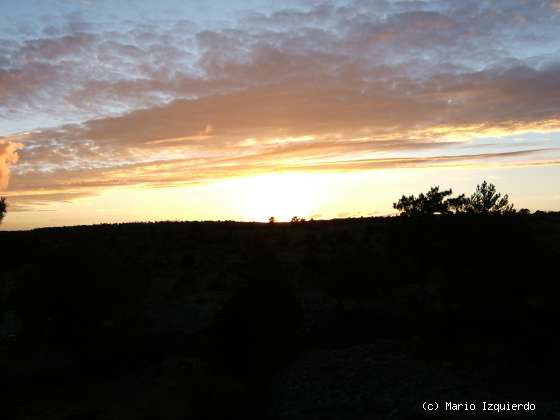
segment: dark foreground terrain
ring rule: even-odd
[[[168,223],[108,225],[0,233],[0,391],[2,419],[95,420],[223,418],[300,419],[400,419],[433,418],[550,419],[560,417],[558,386],[560,340],[558,336],[559,306],[560,214],[434,217],[421,219],[371,218],[264,225],[243,223]],[[483,411],[483,403],[535,403],[532,411]],[[445,402],[475,404],[476,410],[445,411]],[[422,408],[423,403],[439,403],[439,410],[427,413]]]

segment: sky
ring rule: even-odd
[[[560,210],[560,0],[446,0],[424,1],[358,0],[243,0],[161,0],[157,2],[145,0],[0,0],[0,195],[7,197],[10,207],[1,229],[13,230],[66,225],[161,220],[289,220],[294,216],[321,219],[392,214],[392,204],[403,194],[419,193],[435,185],[469,195],[483,179],[493,183],[519,208]]]

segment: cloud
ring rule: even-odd
[[[25,178],[19,177],[14,180],[10,196],[15,203],[22,200],[28,205],[45,203],[65,197],[69,199],[100,193],[104,188],[117,187],[164,187],[197,184],[223,178],[253,175],[272,172],[295,171],[311,171],[330,172],[423,167],[498,166],[514,167],[518,166],[555,165],[560,164],[559,149],[524,149],[502,152],[459,154],[452,150],[447,154],[437,153],[438,149],[432,145],[432,154],[414,157],[378,157],[366,158],[341,154],[333,150],[327,155],[322,151],[318,156],[308,151],[303,156],[296,146],[291,146],[283,151],[277,150],[265,153],[240,156],[170,159],[166,160],[116,165],[108,168],[82,169],[67,169],[44,173],[35,171],[26,173]],[[410,150],[412,145],[404,140],[401,145],[397,145],[392,141],[379,145],[379,150],[386,148],[393,151],[399,146],[406,150]],[[425,151],[431,150],[428,145],[418,143],[418,150]]]
[[[79,192],[56,192],[34,191],[27,194],[23,193],[9,194],[10,200],[10,211],[12,212],[41,211],[52,211],[50,210],[41,209],[42,206],[55,202],[59,203],[64,202],[70,202],[77,199],[91,196],[95,193],[91,190],[85,190],[85,189]]]
[[[520,47],[546,48],[555,44],[554,25],[546,9],[529,2],[502,0],[495,2],[465,1],[416,2],[350,1],[337,6],[328,2],[317,2],[311,6],[281,10],[268,14],[260,12],[247,13],[238,21],[200,29],[190,22],[119,22],[101,25],[88,24],[87,10],[78,16],[73,15],[56,27],[49,26],[49,36],[20,40],[0,39],[0,113],[5,115],[50,114],[54,112],[75,117],[94,117],[128,111],[133,108],[160,105],[177,98],[190,98],[223,93],[297,76],[304,69],[324,70],[330,73],[359,72],[367,79],[377,76],[369,73],[373,67],[420,78],[451,70],[458,71],[478,69],[518,56]],[[511,26],[521,16],[532,24],[519,27]]]
[[[0,40],[0,115],[11,118],[31,116],[50,121],[51,116],[68,123],[49,128],[31,127],[29,133],[18,138],[21,162],[13,169],[12,192],[28,197],[37,194],[53,200],[119,185],[156,186],[208,181],[215,178],[278,170],[347,170],[439,165],[460,165],[477,161],[485,164],[518,165],[523,158],[529,164],[556,164],[556,151],[533,152],[529,144],[515,155],[499,138],[516,133],[560,131],[560,70],[554,13],[538,4],[513,0],[413,2],[353,1],[315,2],[273,12],[249,11],[236,21],[220,22],[203,27],[180,21],[123,22],[99,25],[87,24],[87,14],[54,27],[43,28],[42,37]],[[499,152],[458,157],[454,145],[484,136],[495,136]]]
[[[26,146],[21,151],[22,164],[18,168],[12,187],[22,191],[44,188],[55,189],[58,194],[76,189],[89,189],[94,193],[101,188],[130,185],[157,186],[208,181],[212,179],[281,170],[349,170],[443,165],[463,165],[465,161],[511,158],[515,155],[476,154],[459,158],[445,154],[445,149],[459,142],[482,136],[500,136],[516,133],[560,130],[556,93],[559,75],[550,69],[489,69],[478,73],[437,75],[421,81],[401,76],[362,82],[355,75],[342,72],[337,78],[322,73],[322,68],[317,66],[313,84],[305,74],[272,84],[260,85],[233,92],[192,99],[180,99],[165,105],[138,110],[120,116],[101,118],[32,133],[20,141]],[[391,155],[397,153],[406,157],[363,160],[365,156],[380,154]],[[436,154],[426,158],[414,156],[425,150],[433,150]],[[255,63],[249,63],[244,71],[255,72]]]
[[[1,139],[0,140],[0,189],[4,189],[8,186],[10,175],[10,165],[17,163],[18,157],[17,149],[23,146],[18,143],[11,142]]]
[[[68,147],[76,152],[75,156],[95,148],[119,155],[133,150],[137,153],[156,153],[163,150],[162,145],[171,144],[187,149],[213,151],[220,149],[232,151],[237,143],[250,137],[260,146],[270,138],[308,136],[320,137],[324,136],[353,138],[363,136],[378,140],[386,138],[422,138],[427,141],[441,140],[444,136],[507,133],[528,131],[555,130],[560,127],[557,92],[560,88],[560,74],[555,68],[539,70],[523,67],[504,70],[493,69],[467,74],[441,74],[420,81],[402,76],[386,77],[382,80],[362,81],[354,74],[325,75],[317,59],[312,83],[305,73],[285,81],[247,88],[239,91],[189,100],[181,99],[162,106],[138,110],[120,116],[90,120],[78,125],[70,125],[43,131],[34,137],[34,147],[56,139],[59,150]],[[244,70],[247,75],[257,71],[259,64],[251,64]],[[355,143],[347,142],[349,152]]]

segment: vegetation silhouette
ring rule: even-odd
[[[433,187],[425,194],[421,192],[417,198],[415,195],[408,196],[403,195],[396,203],[393,203],[393,208],[400,211],[402,216],[413,217],[439,214],[443,215],[450,214],[508,214],[515,213],[514,205],[509,202],[509,198],[507,194],[503,196],[496,191],[496,186],[483,180],[482,184],[477,185],[475,192],[468,198],[463,194],[456,197],[450,197],[452,193],[451,189],[440,191],[438,186]],[[521,213],[526,214],[530,211],[522,208]]]
[[[407,197],[403,195],[397,202],[393,204],[394,208],[400,211],[403,216],[414,216],[438,214],[450,214],[449,203],[446,197],[452,194],[452,189],[440,191],[438,186],[432,188],[425,194],[421,192],[417,198],[413,195]]]
[[[506,214],[515,212],[513,204],[509,204],[509,199],[507,194],[502,197],[500,193],[497,192],[495,186],[484,181],[483,183],[477,186],[476,190],[465,203],[465,212],[475,214]]]
[[[431,189],[417,206],[402,208],[421,208],[439,217],[377,217],[293,223],[178,222],[139,223],[40,229],[21,232],[0,232],[4,255],[0,277],[0,382],[5,402],[3,411],[9,419],[132,418],[274,418],[422,418],[418,400],[435,395],[450,401],[485,398],[502,401],[529,398],[538,401],[541,418],[553,418],[560,346],[556,333],[560,312],[557,302],[560,287],[554,275],[559,257],[560,213],[548,212],[512,212],[495,190],[484,182],[475,194],[442,207],[454,197],[447,190]],[[484,211],[467,211],[465,201],[480,203]]]
[[[7,211],[7,201],[5,197],[0,197],[0,224],[1,224],[4,218]]]
[[[215,331],[219,344],[217,348],[229,350],[224,353],[220,351],[220,357],[228,370],[238,377],[251,380],[269,375],[282,365],[294,350],[302,320],[302,312],[295,294],[294,285],[286,279],[287,274],[273,253],[257,249],[257,255],[253,257],[251,266],[245,266],[242,270],[245,280],[234,292],[231,298],[224,306],[216,318]]]

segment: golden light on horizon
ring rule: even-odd
[[[239,190],[241,194],[239,199],[241,204],[240,210],[244,219],[258,221],[265,221],[272,217],[279,221],[289,221],[295,216],[302,218],[310,218],[316,209],[318,204],[313,187],[313,177],[303,173],[274,173],[245,178],[242,178],[232,181],[232,187]]]

